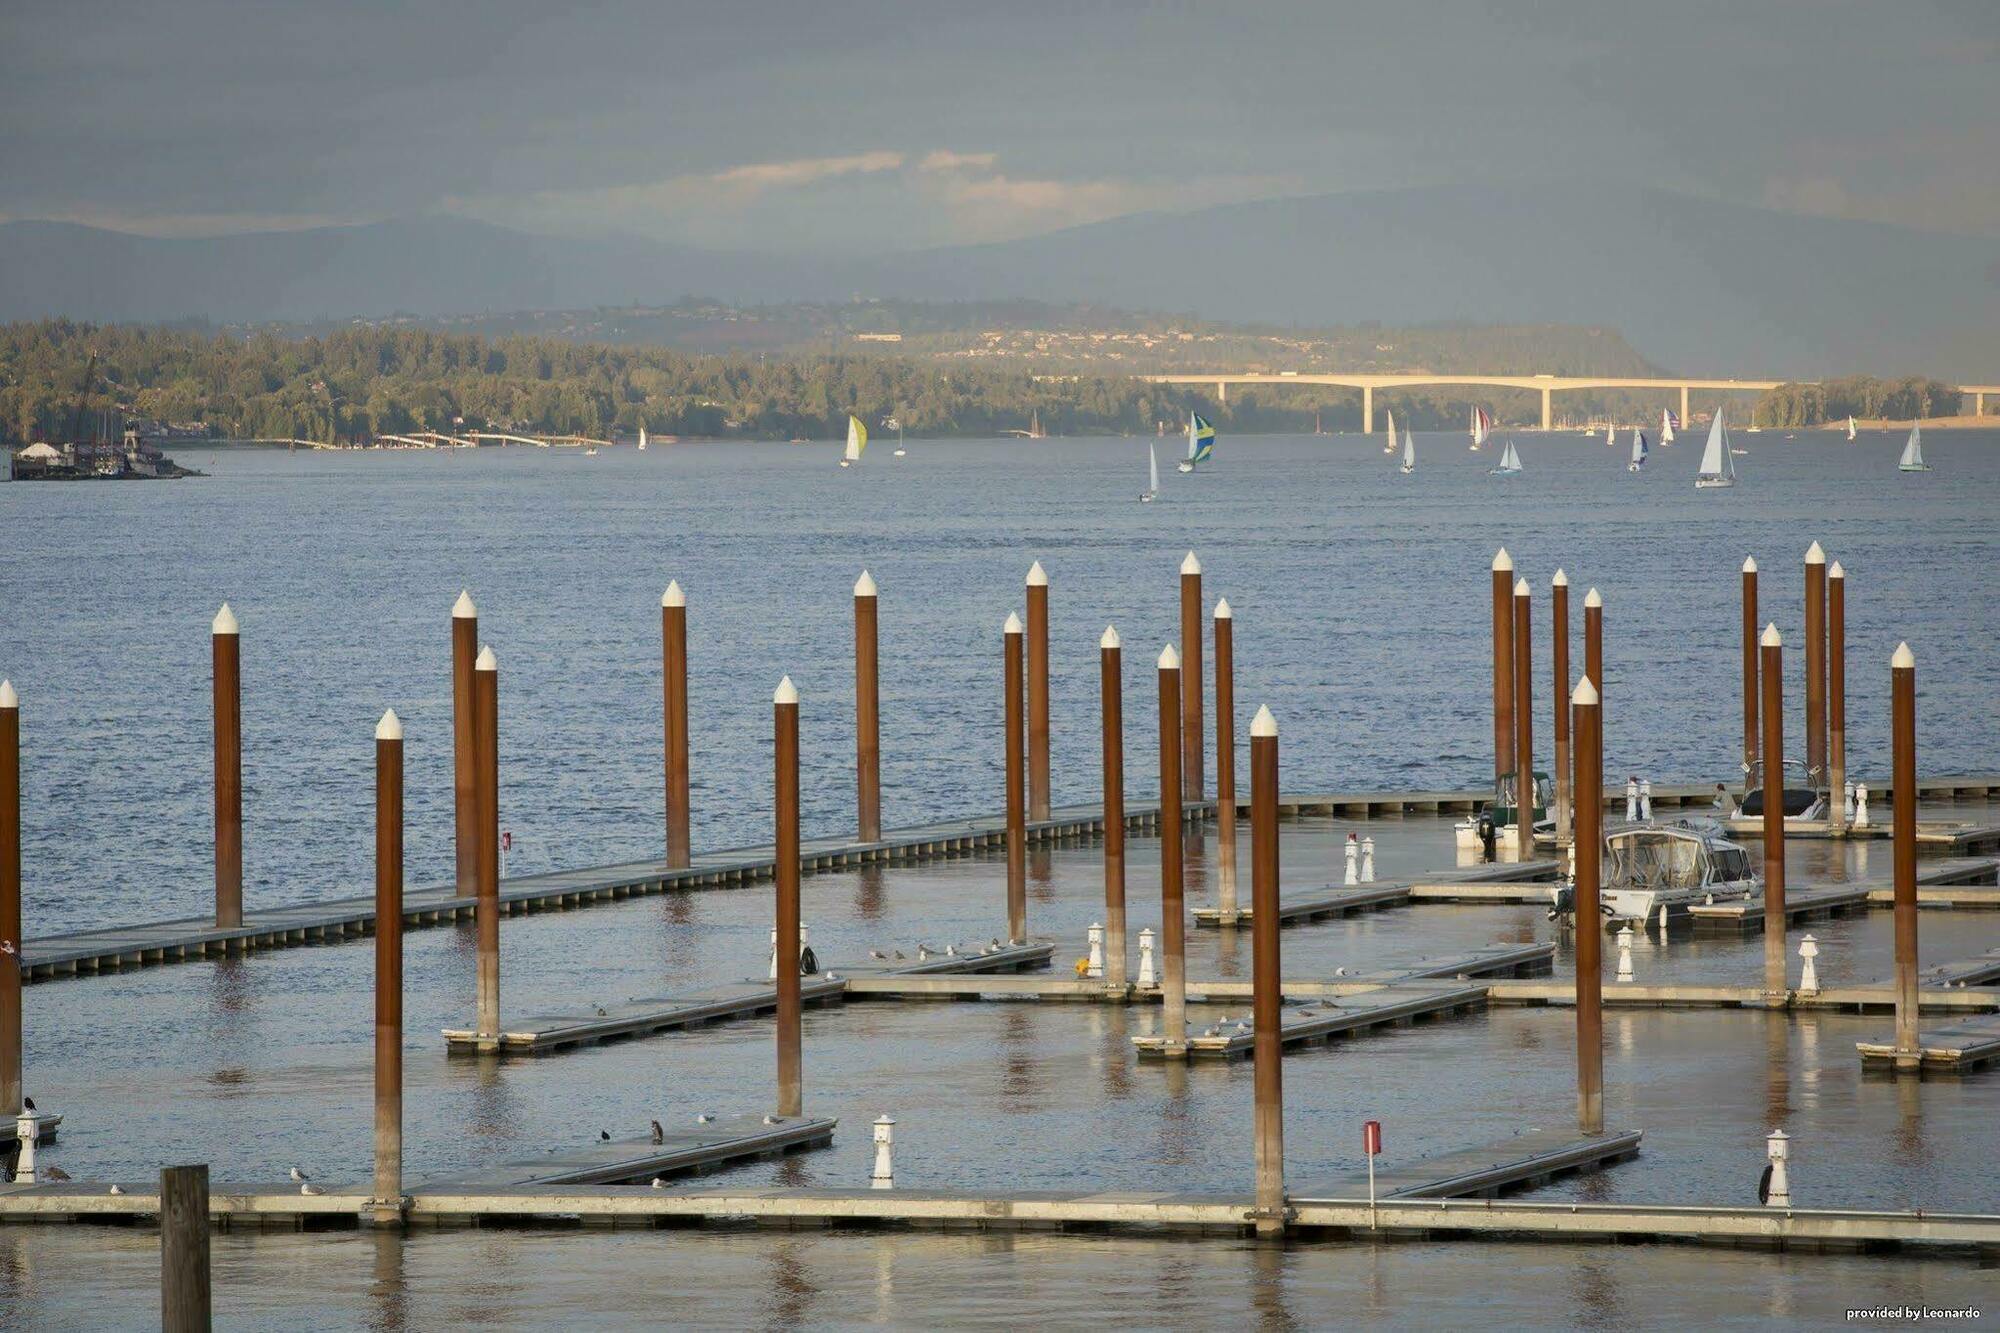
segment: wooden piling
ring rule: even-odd
[[[1202,602],[1201,565],[1191,549],[1180,566],[1181,688],[1181,722],[1182,730],[1181,783],[1182,801],[1199,803],[1205,799],[1205,754],[1202,687]]]
[[[403,727],[394,710],[384,713],[376,730],[375,963],[375,1084],[373,1219],[379,1224],[398,1224],[402,1219],[402,973],[404,818]]]
[[[0,943],[7,947],[6,957],[0,957],[0,1116],[10,1122],[22,1109],[22,1012],[23,952],[21,898],[22,883],[19,718],[19,695],[9,680],[0,680]]]
[[[1606,721],[1603,646],[1603,602],[1597,588],[1588,588],[1584,601],[1585,659],[1584,675],[1591,680],[1598,699],[1598,715],[1601,739],[1605,733]],[[1595,780],[1602,781],[1601,772]]]
[[[1512,593],[1514,578],[1512,558],[1504,547],[1499,550],[1491,566],[1493,696],[1495,804],[1502,801],[1505,777],[1515,764],[1513,662],[1514,664]]]
[[[864,570],[854,586],[855,662],[856,679],[857,813],[858,840],[865,843],[881,842],[878,640],[878,588],[868,571]]]
[[[1846,826],[1845,793],[1846,769],[1845,720],[1845,578],[1843,566],[1836,560],[1828,570],[1828,708],[1829,822],[1834,831],[1844,831]]]
[[[1747,557],[1742,567],[1741,581],[1742,593],[1742,700],[1744,789],[1746,793],[1761,785],[1759,721],[1759,651],[1758,570],[1754,557]]]
[[[1161,809],[1161,975],[1164,1051],[1170,1057],[1186,1054],[1183,852],[1184,812],[1174,800],[1174,794],[1182,790],[1181,657],[1172,645],[1166,646],[1158,660],[1159,746]]]
[[[1536,793],[1532,720],[1533,673],[1532,666],[1532,643],[1533,639],[1531,589],[1524,577],[1514,584],[1513,613],[1516,754],[1515,759],[1515,807],[1516,847],[1524,858],[1533,851],[1534,804]]]
[[[685,869],[690,863],[690,749],[688,703],[688,671],[685,594],[676,580],[671,580],[662,597],[662,631],[664,750],[666,806],[666,859],[670,869]]]
[[[774,715],[775,794],[774,877],[776,896],[776,1025],[777,1115],[802,1116],[802,1045],[800,975],[800,910],[799,721],[798,694],[788,676],[782,679],[773,697]]]
[[[1215,736],[1217,757],[1218,909],[1223,922],[1233,921],[1237,914],[1237,858],[1236,853],[1237,793],[1235,771],[1233,698],[1233,612],[1226,598],[1219,600],[1213,613],[1215,677]]]
[[[467,590],[462,590],[451,611],[451,667],[453,716],[453,773],[456,892],[459,898],[475,898],[477,891],[477,816],[474,681],[473,674],[478,648],[478,624],[476,607]]]
[[[1892,766],[1895,1007],[1895,1051],[1892,1067],[1901,1072],[1920,1072],[1922,1060],[1918,1031],[1919,1025],[1916,770],[1914,657],[1907,643],[1902,643],[1892,657]]]
[[[497,659],[490,646],[483,648],[475,662],[474,698],[477,879],[476,920],[477,952],[477,1032],[482,1044],[489,1040],[498,1048],[500,1013],[499,930],[500,917],[497,788]]]
[[[1767,625],[1761,640],[1760,657],[1763,775],[1764,947],[1764,988],[1766,1004],[1784,1005],[1788,991],[1786,948],[1782,660],[1782,639],[1774,623]]]
[[[1123,989],[1127,980],[1125,845],[1122,698],[1122,644],[1115,628],[1108,626],[1100,640],[1102,735],[1103,865],[1105,910],[1104,979],[1107,989]]]
[[[1827,736],[1826,696],[1827,678],[1826,643],[1826,559],[1820,544],[1815,541],[1806,553],[1804,573],[1804,653],[1807,786],[1823,790],[1827,780],[1826,756]]]
[[[240,671],[240,637],[238,621],[226,602],[212,621],[212,675],[214,745],[215,920],[218,929],[233,929],[242,925],[243,848]]]
[[[1602,1082],[1602,946],[1604,930],[1600,909],[1601,861],[1603,842],[1602,726],[1598,695],[1593,681],[1586,675],[1570,695],[1574,752],[1575,834],[1573,846],[1575,861],[1573,899],[1576,1017],[1578,1122],[1581,1133],[1596,1134],[1603,1131]]]
[[[204,1165],[162,1167],[160,1181],[161,1283],[163,1333],[203,1333],[211,1327],[210,1243],[208,1167]]]
[[[1253,997],[1253,1071],[1256,1232],[1261,1237],[1281,1237],[1287,1223],[1284,1178],[1280,952],[1279,761],[1277,727],[1268,708],[1260,708],[1251,726],[1251,790]]]
[[[1010,613],[1003,630],[1004,746],[1006,827],[1008,939],[1015,944],[1026,941],[1026,828],[1023,743],[1023,691],[1024,659],[1023,628],[1019,617]]]
[[[1572,834],[1572,776],[1570,770],[1571,740],[1569,658],[1568,580],[1564,570],[1558,569],[1552,579],[1552,616],[1553,730],[1556,833],[1559,845],[1569,845]]]
[[[1035,561],[1026,578],[1027,633],[1026,650],[1028,729],[1028,817],[1039,822],[1051,818],[1049,631],[1048,578],[1039,561]]]

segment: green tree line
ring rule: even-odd
[[[1817,425],[1847,418],[1903,420],[1957,414],[1962,408],[1959,388],[1921,375],[1889,379],[1855,376],[1814,383],[1786,383],[1766,392],[1755,405],[1754,420],[1759,426],[1792,427]]]

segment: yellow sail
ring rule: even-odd
[[[866,428],[859,418],[850,413],[848,435],[846,444],[845,459],[850,462],[859,460],[866,445],[868,437]]]

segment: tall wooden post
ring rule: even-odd
[[[1571,842],[1573,789],[1570,759],[1571,747],[1568,605],[1569,583],[1565,572],[1559,568],[1552,580],[1552,635],[1554,780],[1556,792],[1556,834],[1559,846],[1566,846]]]
[[[1114,627],[1108,626],[1101,638],[1102,777],[1104,838],[1105,957],[1104,980],[1108,989],[1122,989],[1127,983],[1125,828],[1122,722],[1122,643]]]
[[[0,680],[0,945],[6,946],[6,957],[0,957],[0,1117],[10,1120],[22,1111],[22,1055],[23,1030],[22,1007],[23,952],[21,898],[22,887],[19,716],[19,695],[9,680]]]
[[[1916,768],[1914,655],[1904,642],[1892,657],[1892,765],[1895,1004],[1896,1008],[1894,1069],[1915,1073],[1921,1069],[1921,1047],[1919,1037]]]
[[[1260,707],[1251,726],[1251,781],[1254,1141],[1257,1235],[1267,1237],[1282,1236],[1286,1223],[1281,1062],[1280,873],[1278,814],[1279,792],[1279,760],[1277,727],[1268,707]]]
[[[662,597],[663,708],[665,749],[666,833],[666,858],[669,869],[686,869],[690,863],[690,793],[687,636],[685,595],[677,580],[671,580]]]
[[[802,1114],[802,1033],[800,979],[800,944],[799,695],[787,675],[774,692],[775,808],[776,961],[777,993],[777,1114],[793,1118]]]
[[[1048,578],[1039,561],[1034,563],[1026,578],[1027,635],[1026,650],[1029,759],[1028,818],[1039,822],[1051,818],[1049,629]]]
[[[1161,923],[1164,1054],[1178,1058],[1186,1053],[1183,849],[1184,813],[1174,794],[1182,790],[1181,657],[1170,643],[1158,658],[1161,872],[1162,919]]]
[[[1774,623],[1767,625],[1762,637],[1760,668],[1762,701],[1764,916],[1764,987],[1766,1004],[1776,1006],[1785,1004],[1788,992],[1786,947],[1782,657],[1782,639]]]
[[[1742,701],[1744,790],[1746,794],[1761,785],[1759,721],[1759,651],[1758,570],[1754,557],[1747,557],[1742,567],[1741,580],[1742,595],[1741,602]]]
[[[863,843],[881,842],[878,640],[878,588],[868,571],[864,570],[854,586],[855,661],[856,677],[857,811],[858,838]]]
[[[1023,687],[1024,659],[1023,628],[1019,617],[1010,613],[1003,629],[1004,730],[1007,881],[1007,910],[1009,941],[1019,943],[1027,939],[1026,850],[1026,823],[1023,750]]]
[[[1237,914],[1237,864],[1236,849],[1237,793],[1235,770],[1233,695],[1233,612],[1226,598],[1219,600],[1212,615],[1215,643],[1215,731],[1217,755],[1217,804],[1219,880],[1218,909],[1222,922],[1233,922]]]
[[[1531,588],[1524,577],[1514,585],[1513,610],[1516,756],[1515,805],[1516,844],[1519,854],[1525,857],[1533,852],[1535,785],[1532,716],[1533,681]]]
[[[402,1106],[402,971],[404,819],[403,727],[394,710],[387,710],[376,727],[375,966],[375,1092],[373,1216],[376,1223],[395,1224],[401,1222]]]
[[[477,1045],[481,1050],[497,1050],[500,1042],[499,869],[497,789],[497,658],[490,646],[484,647],[475,661],[474,703],[477,813],[477,868],[476,930],[477,940]]]
[[[1493,708],[1495,758],[1495,805],[1502,802],[1505,777],[1515,764],[1513,663],[1514,665],[1512,594],[1514,579],[1512,558],[1503,546],[1494,559],[1491,569],[1492,590]]]
[[[214,743],[215,916],[217,929],[239,928],[242,922],[243,848],[242,799],[242,749],[240,683],[240,637],[238,620],[225,602],[212,622],[212,664]]]
[[[1180,566],[1181,690],[1182,751],[1181,756],[1181,800],[1196,804],[1205,800],[1205,748],[1202,685],[1202,641],[1203,621],[1201,565],[1191,549]]]
[[[1846,762],[1845,724],[1845,578],[1843,565],[1836,560],[1828,570],[1828,706],[1829,822],[1834,831],[1844,831],[1846,826],[1845,800]]]
[[[1804,575],[1805,705],[1807,785],[1815,789],[1823,789],[1827,780],[1826,756],[1827,734],[1826,699],[1827,672],[1826,649],[1826,559],[1820,544],[1815,541],[1806,554]]]
[[[1603,924],[1600,913],[1601,857],[1603,842],[1602,732],[1598,693],[1588,675],[1578,683],[1570,699],[1575,770],[1572,781],[1575,797],[1574,880],[1575,964],[1578,1118],[1580,1132],[1597,1135],[1603,1131],[1602,1082],[1602,957]]]
[[[1585,661],[1584,673],[1591,681],[1598,698],[1598,714],[1601,739],[1607,724],[1604,702],[1605,698],[1603,647],[1603,602],[1597,588],[1588,588],[1584,601]],[[1600,772],[1595,779],[1601,783],[1604,775]]]
[[[206,1165],[162,1167],[160,1185],[162,1333],[205,1333],[211,1326],[210,1238],[208,1170]]]
[[[476,607],[467,590],[463,590],[451,610],[451,664],[453,715],[453,772],[456,892],[459,898],[474,898],[477,893],[478,836],[474,683],[474,665],[478,652],[478,623]]]

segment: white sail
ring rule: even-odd
[[[646,428],[643,425],[640,429],[637,447],[639,451],[647,450],[648,440]]]
[[[1636,471],[1642,468],[1647,458],[1647,442],[1642,432],[1635,427],[1632,434],[1630,465],[1631,469]]]
[[[1149,456],[1149,493],[1157,494],[1160,487],[1159,473],[1156,450],[1150,441],[1148,446]]]
[[[1615,444],[1615,423],[1607,421],[1605,439],[1607,444]]]
[[[1671,444],[1675,439],[1673,414],[1667,409],[1663,409],[1660,439],[1662,445]]]
[[[1847,420],[1846,437],[1849,441],[1855,440],[1857,435],[1855,418],[1851,414]]]
[[[1503,466],[1515,471],[1521,471],[1522,463],[1514,443],[1510,438],[1506,445],[1503,458]]]
[[[1197,450],[1196,428],[1196,414],[1191,413],[1188,428],[1188,442],[1186,460],[1190,464],[1194,461]]]
[[[1397,431],[1392,409],[1385,408],[1387,439],[1384,449],[1385,454],[1393,450],[1397,436]]]
[[[1415,472],[1416,464],[1415,444],[1413,433],[1406,430],[1401,471],[1405,473]]]
[[[1718,405],[1704,449],[1696,482],[1697,487],[1724,487],[1733,485],[1736,480],[1732,454],[1722,408]]]
[[[859,462],[867,441],[866,429],[857,417],[850,413],[849,426],[843,461],[847,463]]]
[[[1899,469],[1905,471],[1916,471],[1929,470],[1923,459],[1920,424],[1914,423],[1899,461]]]

